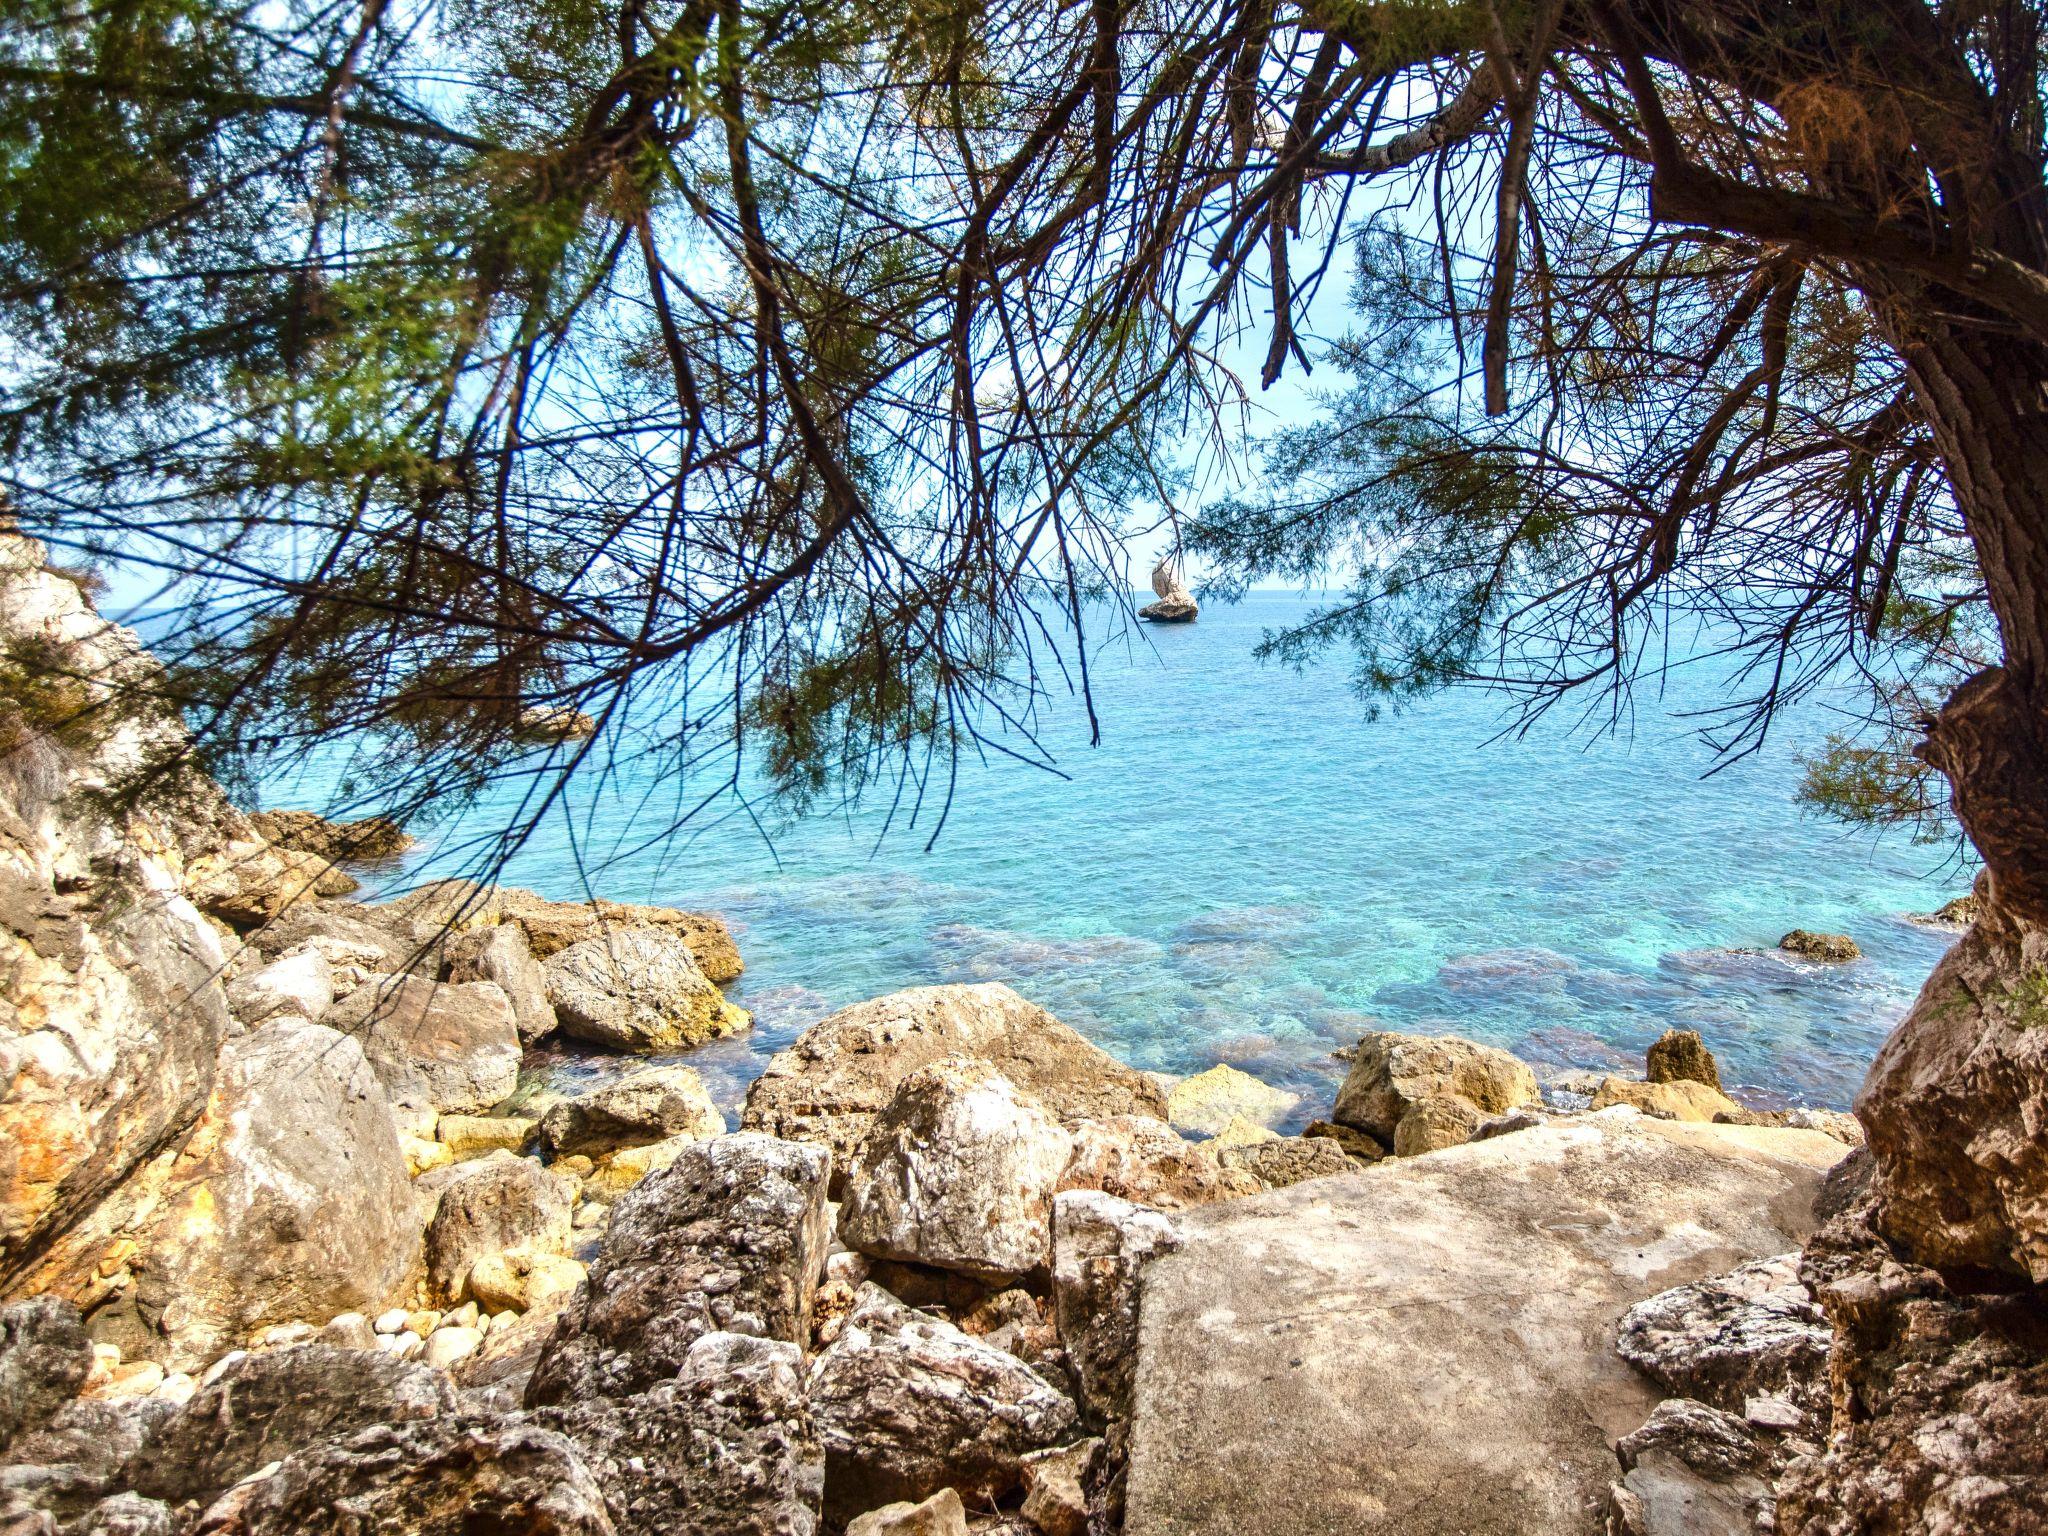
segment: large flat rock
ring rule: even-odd
[[[1661,1395],[1616,1357],[1613,1344],[1622,1311],[1655,1292],[1799,1245],[1821,1176],[1847,1149],[1817,1132],[1654,1121],[1624,1108],[1187,1212],[1183,1248],[1145,1271],[1126,1526],[1127,1536],[1297,1536],[1399,1532],[1403,1536],[1596,1533],[1602,1498],[1617,1469],[1611,1441],[1642,1424]]]

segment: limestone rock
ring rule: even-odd
[[[131,1354],[159,1355],[173,1369],[202,1363],[262,1326],[380,1308],[418,1262],[420,1227],[391,1109],[357,1042],[323,1025],[283,1018],[230,1042],[221,1055],[218,1082],[200,1121],[167,1169],[164,1195],[138,1233],[132,1258],[133,1289],[115,1309],[130,1321],[116,1329],[96,1315],[95,1333],[117,1336]]]
[[[425,1235],[425,1258],[429,1283],[435,1295],[453,1303],[464,1295],[472,1267],[485,1255],[566,1253],[570,1240],[574,1185],[530,1159],[501,1150],[450,1169]]]
[[[703,1139],[724,1134],[727,1126],[695,1070],[685,1065],[666,1065],[641,1069],[589,1093],[554,1104],[542,1120],[542,1135],[551,1157],[592,1156],[680,1136]]]
[[[1299,1096],[1271,1086],[1229,1064],[1220,1064],[1178,1082],[1168,1095],[1168,1119],[1176,1129],[1214,1135],[1220,1133],[1233,1118],[1240,1115],[1256,1124],[1271,1127],[1299,1102]]]
[[[810,1536],[815,1529],[825,1473],[823,1454],[805,1398],[801,1352],[793,1343],[714,1332],[692,1342],[674,1379],[624,1399],[583,1400],[533,1412],[531,1423],[561,1433],[575,1444],[620,1519],[621,1536],[666,1536],[690,1531],[720,1536]]]
[[[163,1421],[126,1464],[119,1481],[148,1497],[176,1502],[191,1499],[207,1502],[244,1477],[308,1444],[368,1427],[430,1418],[454,1410],[455,1392],[442,1371],[382,1353],[312,1343],[238,1357]]]
[[[1739,1417],[1753,1398],[1772,1395],[1794,1403],[1818,1431],[1826,1421],[1826,1379],[1830,1330],[1800,1276],[1796,1253],[1746,1263],[1726,1274],[1668,1290],[1634,1305],[1622,1318],[1617,1348],[1622,1356],[1672,1393],[1700,1400]]]
[[[788,1049],[778,1052],[748,1092],[742,1126],[825,1145],[842,1172],[865,1138],[869,1125],[893,1098],[899,1082],[917,1069],[952,1054],[970,1055],[986,1060],[1014,1086],[1064,1121],[1136,1114],[1164,1119],[1166,1097],[1150,1078],[1118,1062],[1006,986],[991,983],[910,989],[848,1007],[807,1029]]]
[[[1481,1111],[1471,1100],[1455,1092],[1428,1093],[1410,1103],[1395,1126],[1392,1145],[1396,1157],[1411,1157],[1472,1141],[1480,1128],[1482,1119]]]
[[[686,942],[704,974],[715,983],[726,984],[741,976],[743,969],[742,959],[726,922],[714,914],[652,905],[621,903],[601,899],[582,903],[549,901],[530,891],[508,887],[500,892],[505,923],[518,925],[526,934],[533,954],[541,961],[607,928],[651,926],[671,931]]]
[[[1158,600],[1139,609],[1140,619],[1162,623],[1191,623],[1199,616],[1198,604],[1184,584],[1172,562],[1163,558],[1155,565],[1151,578],[1152,588]]]
[[[805,1345],[809,1339],[811,1303],[827,1250],[826,1188],[830,1160],[821,1149],[742,1132],[690,1145],[672,1166],[651,1176],[617,1203],[584,1293],[567,1308],[535,1374],[529,1400],[539,1404],[628,1395],[674,1375],[693,1341],[711,1332],[739,1332]]]
[[[998,1280],[1048,1267],[1052,1197],[1070,1158],[1072,1142],[1056,1121],[1032,1100],[1020,1094],[991,1064],[969,1057],[950,1057],[918,1070],[903,1080],[888,1108],[875,1121],[846,1178],[838,1233],[848,1246],[877,1257],[910,1261]]]
[[[374,908],[387,919],[414,929],[457,933],[494,927],[503,920],[503,901],[498,888],[460,877],[430,881]]]
[[[1278,1137],[1247,1145],[1227,1148],[1219,1155],[1224,1168],[1248,1173],[1266,1188],[1284,1188],[1305,1180],[1352,1172],[1358,1165],[1335,1140],[1319,1137]]]
[[[1056,1327],[1072,1365],[1086,1422],[1098,1428],[1128,1417],[1137,1350],[1139,1285],[1145,1265],[1179,1247],[1176,1226],[1163,1215],[1107,1194],[1079,1191],[1062,1194],[1055,1200],[1053,1298]]]
[[[656,1172],[673,1165],[688,1147],[704,1139],[692,1133],[685,1133],[654,1142],[622,1148],[601,1156],[583,1183],[583,1191],[591,1201],[608,1203],[615,1200]]]
[[[846,1536],[968,1536],[969,1529],[964,1507],[958,1494],[948,1487],[920,1503],[898,1502],[856,1517],[846,1526]]]
[[[1749,1425],[1742,1418],[1698,1402],[1675,1399],[1659,1404],[1646,1423],[1617,1442],[1616,1453],[1625,1475],[1611,1488],[1607,1536],[1750,1536],[1769,1528],[1775,1503],[1770,1476],[1770,1457]]]
[[[1234,1115],[1208,1140],[1207,1145],[1219,1154],[1227,1150],[1242,1148],[1259,1142],[1279,1139],[1277,1133],[1239,1113]]]
[[[1305,1138],[1332,1140],[1355,1164],[1368,1166],[1385,1158],[1388,1154],[1387,1147],[1370,1135],[1351,1126],[1340,1125],[1330,1121],[1318,1120],[1309,1122],[1302,1133]]]
[[[1261,1192],[1267,1186],[1243,1163],[1224,1164],[1220,1152],[1210,1144],[1188,1142],[1163,1121],[1140,1115],[1123,1115],[1102,1119],[1081,1119],[1069,1124],[1075,1150],[1059,1182],[1060,1190],[1093,1189],[1164,1211]]]
[[[514,1420],[470,1420],[446,1416],[392,1426],[380,1426],[313,1446],[285,1458],[270,1476],[240,1484],[208,1509],[196,1528],[197,1536],[358,1536],[366,1531],[406,1536],[477,1536],[481,1533],[533,1533],[546,1536],[624,1536],[609,1515],[603,1491],[573,1443],[558,1433]]]
[[[466,1277],[466,1290],[479,1305],[493,1311],[550,1312],[572,1299],[588,1276],[585,1264],[564,1255],[525,1251],[483,1254],[471,1266]]]
[[[1093,1466],[1104,1447],[1100,1439],[1088,1439],[1066,1446],[1034,1453],[1024,1458],[1022,1466],[1025,1497],[1021,1512],[1043,1536],[1085,1536],[1089,1526],[1089,1501],[1085,1490]]]
[[[1381,1032],[1363,1036],[1331,1113],[1335,1122],[1368,1133],[1383,1145],[1392,1146],[1404,1116],[1424,1100],[1451,1095],[1467,1100],[1475,1112],[1473,1121],[1541,1100],[1533,1070],[1509,1053],[1451,1036],[1423,1037]],[[1424,1126],[1419,1122],[1410,1141],[1425,1141]],[[1426,1113],[1425,1120],[1444,1118],[1440,1110]]]
[[[237,1019],[252,1027],[279,1016],[297,1016],[317,1023],[335,999],[332,965],[318,950],[308,947],[290,953],[234,979],[228,986],[228,1001]]]
[[[558,1022],[548,995],[546,978],[520,927],[509,923],[454,936],[448,943],[449,980],[458,983],[477,981],[495,983],[505,994],[512,1009],[515,1026],[522,1042],[531,1043],[553,1032]]]
[[[458,1159],[495,1151],[520,1152],[532,1140],[539,1124],[536,1120],[518,1116],[477,1116],[450,1114],[439,1116],[435,1128],[438,1139]]]
[[[1131,1427],[1125,1536],[1448,1532],[1479,1536],[1588,1531],[1615,1475],[1612,1438],[1643,1422],[1662,1396],[1613,1351],[1614,1325],[1628,1306],[1666,1288],[1799,1243],[1819,1176],[1844,1150],[1816,1132],[1665,1122],[1617,1109],[1380,1165],[1353,1177],[1311,1181],[1252,1200],[1208,1205],[1175,1217],[1182,1245],[1144,1269]]]
[[[371,980],[334,1005],[324,1021],[358,1040],[394,1105],[467,1113],[485,1111],[511,1095],[517,1085],[521,1049],[511,1005],[503,990],[489,981],[447,985],[411,974]]]
[[[68,1522],[83,1520],[97,1503],[113,1493],[125,1463],[146,1445],[162,1422],[178,1410],[165,1399],[145,1397],[116,1400],[92,1398],[76,1399],[62,1406],[44,1428],[21,1435],[0,1457],[0,1530],[4,1530],[10,1503],[37,1519]]]
[[[415,933],[410,921],[395,917],[384,909],[343,902],[300,905],[249,935],[249,942],[266,959],[276,959],[301,948],[313,948],[325,957],[333,969],[336,995],[343,995],[366,975],[394,975],[416,971],[431,980],[438,974],[444,960],[445,935],[432,931],[423,936]]]
[[[605,930],[552,956],[544,965],[549,997],[563,1031],[576,1037],[622,1051],[673,1050],[743,1030],[751,1022],[746,1012],[729,1003],[698,966],[687,944],[669,930],[646,925]]]
[[[102,1500],[91,1509],[75,1529],[75,1536],[174,1536],[179,1529],[179,1521],[171,1506],[159,1500],[152,1500],[130,1492],[122,1492]]]
[[[321,856],[274,847],[254,834],[230,840],[221,850],[203,855],[189,862],[184,883],[188,896],[201,910],[239,929],[258,928],[291,908],[323,896],[344,895],[356,888],[356,882]]]
[[[1846,935],[1817,932],[1796,928],[1783,936],[1779,942],[1779,949],[1803,959],[1825,963],[1844,963],[1860,958],[1862,952],[1854,940]]]
[[[1684,1080],[1702,1083],[1718,1092],[1722,1085],[1717,1062],[1696,1031],[1669,1029],[1649,1047],[1646,1056],[1647,1078],[1652,1084]]]
[[[76,1309],[56,1299],[43,1296],[0,1307],[0,1453],[20,1435],[42,1429],[66,1403],[77,1397],[93,1366],[93,1351]]]
[[[333,863],[385,861],[396,857],[413,846],[413,840],[397,823],[380,816],[351,821],[334,821],[308,810],[281,809],[256,812],[248,818],[258,834],[274,846],[297,852],[313,854]]]
[[[1915,1261],[1946,1272],[1999,1271],[2048,1284],[2048,1060],[2048,935],[1985,918],[1955,944],[1936,967],[1913,1007],[1879,1053],[1855,1106],[1875,1160],[1880,1227]]]
[[[1696,1080],[1679,1079],[1662,1082],[1645,1082],[1610,1076],[1603,1079],[1589,1106],[1596,1111],[1622,1104],[1652,1116],[1671,1120],[1709,1123],[1724,1115],[1731,1118],[1723,1123],[1742,1123],[1742,1109],[1720,1092]]]
[[[921,1501],[950,1486],[968,1501],[990,1501],[1018,1485],[1024,1455],[1062,1443],[1072,1435],[1076,1417],[1073,1403],[1017,1359],[967,1336],[950,1324],[911,1310],[873,1284],[863,1286],[839,1336],[817,1356],[809,1376],[810,1399],[826,1458],[824,1513],[828,1521],[842,1521],[892,1501]]]

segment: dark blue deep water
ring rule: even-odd
[[[1594,1067],[1630,1061],[1667,1026],[1698,1028],[1739,1090],[1759,1101],[1846,1105],[1878,1046],[1950,939],[1905,921],[1968,887],[1951,851],[1850,832],[1796,808],[1797,749],[1816,745],[1835,720],[1822,704],[1783,720],[1766,751],[1706,780],[1713,755],[1683,715],[1718,702],[1719,673],[1706,663],[1638,693],[1629,731],[1601,737],[1557,727],[1500,742],[1501,700],[1472,692],[1442,697],[1402,715],[1369,722],[1338,656],[1302,674],[1252,659],[1261,632],[1306,611],[1299,598],[1255,594],[1236,607],[1209,606],[1198,623],[1115,639],[1095,659],[1105,743],[1089,749],[1079,703],[1056,701],[1044,723],[1066,779],[999,757],[963,770],[943,837],[926,852],[926,826],[877,839],[886,804],[784,825],[717,808],[668,845],[644,846],[649,829],[692,788],[622,776],[586,790],[512,861],[506,879],[567,899],[583,894],[579,857],[600,895],[719,909],[734,923],[749,970],[735,993],[759,1018],[753,1036],[696,1054],[728,1099],[794,1032],[832,1008],[910,984],[1004,980],[1134,1065],[1182,1073],[1225,1060],[1304,1093],[1297,1120],[1324,1109],[1343,1069],[1329,1054],[1368,1027],[1457,1032],[1545,1062]],[[1868,957],[1844,968],[1802,965],[1769,949],[1792,926],[1850,932]],[[407,860],[406,879],[446,867],[488,802]],[[273,803],[320,806],[313,774],[274,787]]]

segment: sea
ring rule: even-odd
[[[963,762],[939,828],[936,786],[914,824],[887,793],[789,818],[751,776],[665,837],[663,815],[717,786],[647,781],[665,769],[631,756],[576,787],[504,868],[503,880],[567,900],[597,895],[719,911],[733,926],[747,969],[730,992],[756,1016],[751,1032],[688,1054],[728,1106],[774,1052],[833,1009],[905,987],[960,982],[1005,982],[1127,1063],[1169,1075],[1230,1063],[1298,1095],[1292,1125],[1326,1113],[1345,1069],[1338,1053],[1370,1029],[1456,1034],[1513,1050],[1541,1068],[1641,1070],[1644,1047],[1671,1026],[1700,1031],[1736,1095],[1760,1106],[1848,1106],[1874,1054],[1954,935],[1912,922],[1970,885],[1957,848],[1846,828],[1796,804],[1800,752],[1818,746],[1854,695],[1807,700],[1777,721],[1762,750],[1720,769],[1700,716],[1729,697],[1726,664],[1705,658],[1638,685],[1623,718],[1568,707],[1520,735],[1498,694],[1458,689],[1374,719],[1340,653],[1300,670],[1254,658],[1261,637],[1304,617],[1308,599],[1257,592],[1181,626],[1133,626],[1099,613],[1091,638],[1092,686],[1103,739],[1093,746],[1081,700],[1054,685],[1035,721],[1056,772],[995,751]],[[489,794],[392,868],[372,874],[369,897],[465,867],[481,826],[513,809]],[[1843,966],[1804,963],[1775,948],[1795,926],[1851,934],[1865,958]],[[628,1067],[558,1050],[536,1053],[537,1068],[572,1083]],[[318,768],[266,785],[266,803],[324,808]]]

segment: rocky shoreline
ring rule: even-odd
[[[0,537],[0,643],[60,655],[87,708],[12,703],[0,773],[0,886],[10,938],[0,1077],[0,1536],[731,1532],[1078,1536],[1188,1529],[1190,1426],[1219,1411],[1218,1388],[1173,1361],[1200,1326],[1161,1330],[1177,1299],[1239,1314],[1212,1348],[1285,1368],[1290,1345],[1256,1320],[1260,1292],[1231,1257],[1262,1233],[1312,1234],[1333,1210],[1432,1212],[1422,1248],[1459,1334],[1455,1276],[1490,1220],[1539,1242],[1560,1213],[1592,1199],[1644,1227],[1659,1263],[1607,1256],[1614,1278],[1575,1290],[1589,1381],[1627,1365],[1646,1406],[1576,1460],[1526,1444],[1569,1528],[1624,1533],[2033,1529],[2048,1504],[2048,1357],[2026,1302],[1954,1292],[1873,1234],[1862,1128],[1847,1114],[1749,1110],[1727,1096],[1700,1037],[1675,1030],[1651,1047],[1643,1073],[1547,1081],[1507,1052],[1449,1036],[1365,1035],[1328,1119],[1278,1135],[1294,1097],[1228,1065],[1168,1085],[1124,1065],[1002,983],[915,988],[840,1009],[773,1057],[731,1125],[687,1061],[640,1066],[573,1097],[539,1091],[521,1065],[550,1036],[617,1057],[681,1051],[750,1026],[721,988],[742,973],[739,948],[715,915],[440,881],[377,905],[350,901],[344,864],[398,852],[399,828],[281,811],[247,817],[199,775],[148,771],[179,756],[181,731],[135,703],[152,661],[25,540]],[[1398,1351],[1401,1324],[1366,1319],[1343,1350]],[[1449,1406],[1432,1419],[1454,1461],[1462,1423]],[[1350,1241],[1396,1253],[1393,1228]],[[1628,1186],[1678,1191],[1639,1209]]]

